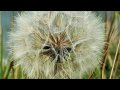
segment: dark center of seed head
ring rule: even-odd
[[[44,50],[46,50],[45,53],[44,53],[45,55],[49,55],[51,57],[55,59],[56,58],[56,53],[58,56],[57,56],[57,62],[56,63],[61,63],[61,59],[64,58],[71,52],[72,49],[70,47],[65,47],[64,49],[66,49],[66,52],[65,51],[61,51],[61,50],[64,50],[62,48],[59,48],[57,47],[55,48],[55,51],[54,51],[51,49],[51,46],[47,45],[43,47]],[[61,53],[62,52],[62,53]],[[61,55],[62,54],[62,55]]]

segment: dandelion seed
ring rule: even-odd
[[[84,11],[86,12],[78,11],[27,11],[17,17],[16,18],[15,24],[15,28],[14,32],[10,32],[9,35],[9,41],[10,53],[14,52],[13,54],[16,64],[16,65],[20,65],[23,71],[28,77],[29,78],[42,78],[46,79],[50,78],[53,79],[59,78],[57,79],[78,78],[82,78],[82,77],[85,73],[95,69],[98,65],[100,61],[104,44],[104,23],[92,12]]]

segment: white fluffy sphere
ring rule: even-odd
[[[82,78],[85,72],[88,72],[95,69],[99,64],[101,59],[103,49],[104,45],[104,39],[105,35],[104,24],[101,20],[101,18],[96,16],[93,12],[84,11],[26,11],[21,15],[17,16],[15,22],[15,28],[14,32],[10,32],[9,35],[9,39],[10,53],[13,53],[13,56],[16,64],[21,66],[22,69],[25,74],[30,78],[54,79],[59,78],[57,79],[78,78]]]

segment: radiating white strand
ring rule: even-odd
[[[57,78],[61,79],[68,78],[73,78],[71,79],[78,78],[82,78],[82,76],[86,73],[88,73],[96,68],[99,64],[101,59],[103,48],[105,43],[104,41],[105,37],[104,24],[101,20],[101,17],[97,17],[96,14],[90,11],[25,11],[22,15],[18,15],[16,18],[14,26],[15,26],[15,28],[14,32],[10,32],[8,36],[9,38],[8,44],[9,48],[9,54],[13,53],[13,56],[16,63],[16,66],[20,65],[23,71],[27,76],[29,78],[44,78],[42,79],[50,78],[54,79]],[[67,36],[63,39],[65,40],[69,40],[70,43],[65,43],[63,47],[59,49],[61,50],[59,55],[56,51],[56,47],[53,44],[55,43],[50,43],[50,39],[49,35],[51,35],[57,42],[56,36],[60,38],[60,33],[65,33],[66,35]],[[48,53],[48,55],[41,54],[44,49],[43,48],[47,45],[49,45],[53,53],[51,54],[55,54],[55,58],[51,57]],[[62,59],[61,68],[62,68],[58,73],[54,74],[55,67],[54,67],[58,59],[58,55]],[[71,48],[71,52],[68,52],[67,47]],[[43,41],[41,39],[42,37]]]

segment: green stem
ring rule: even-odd
[[[4,76],[4,79],[7,79],[9,75],[11,70],[13,67],[14,62],[12,61],[12,57],[10,55],[9,61],[9,65],[6,70],[6,72]]]
[[[112,78],[116,64],[117,58],[119,55],[120,42],[120,38],[119,41],[116,52],[115,56],[112,67],[110,75],[110,79],[112,79]]]
[[[12,11],[11,13],[10,11],[11,17],[11,32],[15,31],[14,30],[14,11]],[[13,67],[11,67],[9,68],[12,69],[12,77],[15,78],[14,73],[15,75],[15,71]],[[14,61],[12,61],[12,66],[14,65]]]

